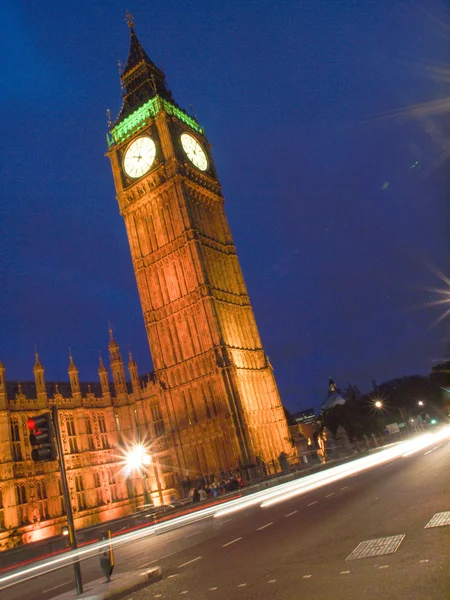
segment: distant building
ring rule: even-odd
[[[309,424],[315,424],[316,422],[316,417],[314,409],[310,408],[305,410],[304,410],[293,414],[292,416],[296,423]]]
[[[329,389],[328,394],[324,401],[322,405],[322,412],[333,408],[338,405],[342,405],[346,403],[346,399],[344,398],[342,393],[336,383],[332,378],[329,378]]]

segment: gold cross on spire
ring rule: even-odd
[[[125,19],[129,27],[132,28],[134,27],[134,18],[132,14],[130,13],[128,9],[126,11],[126,15]]]

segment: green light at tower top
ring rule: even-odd
[[[190,116],[167,100],[156,95],[119,123],[113,127],[107,135],[107,141],[110,148],[116,144],[121,143],[137,132],[147,124],[149,119],[155,117],[161,110],[165,110],[169,114],[174,115],[195,131],[202,134],[205,133],[203,129],[194,118]]]

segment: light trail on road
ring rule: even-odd
[[[364,457],[345,464],[332,467],[323,472],[307,475],[293,482],[281,483],[274,488],[253,493],[251,496],[230,500],[224,508],[219,508],[215,505],[201,509],[195,512],[176,517],[168,521],[149,526],[143,529],[126,533],[109,540],[94,543],[86,547],[70,551],[62,555],[48,559],[24,568],[18,569],[0,577],[0,590],[73,564],[76,560],[84,560],[98,555],[99,551],[111,546],[118,547],[137,541],[157,533],[162,533],[212,517],[218,518],[249,507],[258,505],[265,508],[317,489],[350,476],[381,465],[401,457],[407,457],[439,442],[450,438],[450,426],[446,426],[438,431],[421,435],[411,440],[399,443],[369,456]]]

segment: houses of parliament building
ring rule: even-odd
[[[47,384],[38,353],[34,365],[34,383],[22,384],[6,382],[5,367],[0,362],[0,550],[59,534],[66,523],[57,461],[32,462],[26,418],[58,407],[71,500],[77,529],[129,514],[147,501],[159,506],[181,492],[183,482],[212,477],[262,461],[268,464],[291,451],[287,425],[271,365],[263,349],[225,212],[221,188],[204,131],[195,119],[179,107],[166,84],[165,75],[146,54],[129,19],[130,47],[127,62],[122,72],[123,104],[117,119],[108,129],[108,148],[119,208],[125,223],[155,373],[142,379],[131,354],[125,364],[111,330],[109,345],[109,372],[100,358],[99,384],[80,383],[75,357],[70,356],[68,366],[69,384]],[[145,445],[152,459],[144,474],[123,471],[123,450],[138,443]]]

